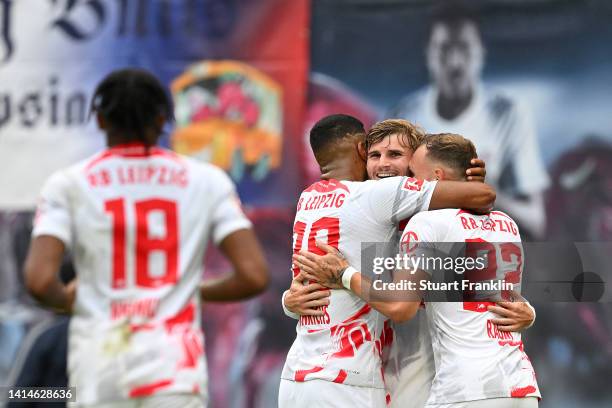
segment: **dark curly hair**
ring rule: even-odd
[[[163,116],[166,121],[172,121],[174,117],[172,100],[166,89],[156,77],[145,70],[131,68],[118,70],[111,73],[100,82],[94,92],[90,109],[100,115],[108,125],[108,131],[126,141],[138,141],[144,143],[147,147],[155,145],[162,132],[162,127],[159,123],[159,115]]]

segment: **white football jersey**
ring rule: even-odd
[[[426,302],[425,306],[429,324],[435,362],[435,374],[427,405],[456,403],[490,398],[540,396],[534,370],[525,352],[520,333],[500,331],[490,320],[497,316],[487,310],[488,302]],[[520,284],[523,267],[523,252],[520,235],[515,222],[503,212],[494,211],[487,215],[476,215],[459,209],[444,209],[417,214],[408,222],[399,245],[412,254],[422,243],[448,254],[450,246],[443,243],[468,243],[465,251],[473,251],[465,256],[475,259],[486,254],[486,266],[470,276],[466,273],[462,278],[474,281],[483,281],[501,279],[513,284],[515,290],[520,292]]]
[[[206,393],[207,378],[200,318],[199,286],[203,270],[203,256],[210,238],[217,244],[232,232],[252,226],[241,210],[233,183],[221,169],[186,158],[164,149],[153,147],[147,151],[141,143],[113,147],[52,176],[43,189],[35,221],[33,236],[50,235],[61,239],[71,251],[78,278],[77,294],[69,335],[69,384],[78,388],[78,401],[87,404],[167,393]]]
[[[427,210],[436,182],[422,182],[408,177],[395,177],[376,181],[355,182],[331,180],[317,182],[303,191],[298,202],[293,233],[293,249],[295,254],[303,249],[320,254],[324,253],[316,247],[315,240],[320,240],[340,250],[352,266],[360,269],[363,242],[389,242],[396,235],[397,223],[417,212]],[[384,347],[389,345],[393,337],[391,328],[384,317],[351,292],[346,290],[331,290],[330,305],[323,307],[324,316],[301,316],[297,326],[297,336],[289,352],[281,378],[298,382],[319,379],[357,386],[384,388],[381,358]],[[293,277],[300,272],[294,268]],[[394,251],[398,245],[389,245]]]
[[[435,375],[435,365],[426,311],[421,307],[414,318],[406,322],[392,324],[394,336],[384,368],[386,385],[390,396],[390,408],[420,408],[424,407],[429,395],[432,382]]]
[[[389,407],[394,408],[412,407],[417,408],[424,406],[429,396],[430,387],[435,374],[434,359],[426,313],[422,306],[414,318],[406,322],[398,323],[390,322],[393,332],[393,340],[387,353],[384,354],[384,372],[385,380],[390,399]],[[400,221],[394,241],[398,244],[409,219]]]

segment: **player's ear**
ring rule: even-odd
[[[445,178],[445,173],[443,169],[441,168],[435,168],[434,171],[434,175],[436,180],[444,180]]]
[[[364,162],[367,161],[367,154],[365,144],[365,142],[361,141],[359,141],[357,147],[358,153],[360,157]]]

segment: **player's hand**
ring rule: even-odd
[[[337,289],[343,289],[341,274],[349,265],[343,255],[336,249],[326,244],[317,241],[316,246],[327,253],[323,256],[301,250],[299,254],[293,254],[293,262],[301,271],[307,279],[317,281],[328,288]]]
[[[290,311],[299,315],[321,316],[325,314],[321,307],[329,304],[330,291],[323,286],[317,283],[311,283],[305,286],[302,282],[303,274],[300,274],[293,279],[288,292],[284,299],[284,306]]]
[[[532,309],[527,305],[527,301],[514,291],[510,291],[512,300],[508,301],[498,301],[495,306],[489,306],[488,310],[500,316],[499,318],[493,319],[490,321],[496,325],[500,331],[517,332],[524,330],[533,324],[535,317]]]
[[[483,182],[485,181],[486,172],[484,160],[476,158],[471,160],[472,167],[466,170],[467,179],[468,181]]]

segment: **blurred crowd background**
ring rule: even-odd
[[[283,316],[279,297],[290,282],[291,234],[294,208],[299,192],[319,175],[308,144],[307,131],[323,115],[343,112],[358,117],[368,126],[380,119],[402,116],[431,132],[456,131],[473,140],[488,166],[488,181],[498,188],[498,205],[517,219],[527,240],[565,242],[577,274],[586,271],[605,279],[610,268],[602,251],[582,251],[574,242],[599,243],[610,248],[612,231],[612,2],[601,0],[476,0],[461,4],[415,0],[0,0],[0,293],[0,385],[65,382],[65,331],[68,319],[40,309],[24,290],[21,274],[39,188],[50,173],[103,148],[103,138],[89,117],[89,100],[96,83],[112,69],[135,65],[154,72],[172,89],[177,122],[166,130],[163,145],[225,168],[235,182],[271,265],[272,285],[265,294],[247,303],[204,306],[211,398],[214,407],[275,407],[280,373],[288,349],[295,336],[295,321]],[[538,313],[536,325],[525,334],[526,349],[536,370],[543,397],[541,407],[599,407],[612,406],[612,309],[608,287],[599,302],[554,302],[530,298]],[[228,266],[213,250],[208,258],[206,274],[222,273]],[[68,258],[62,276],[66,280],[75,275]],[[551,265],[563,258],[557,253],[550,255]],[[544,278],[554,280],[554,267]]]

